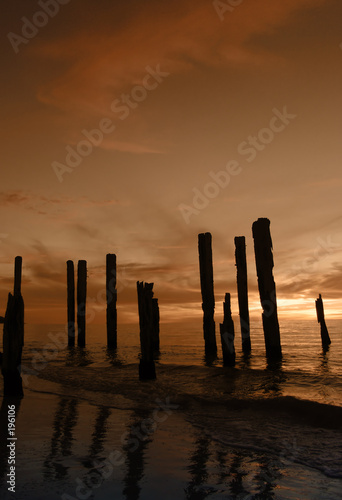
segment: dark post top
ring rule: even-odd
[[[16,258],[15,256],[15,267],[14,286],[14,295],[20,295],[21,293],[21,289],[22,269],[22,258],[21,256],[17,256]]]

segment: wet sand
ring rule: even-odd
[[[130,499],[243,499],[340,499],[342,480],[304,463],[306,442],[323,440],[329,433],[336,434],[338,448],[341,436],[339,429],[315,426],[314,422],[296,431],[296,436],[304,435],[301,439],[291,440],[292,420],[287,421],[288,434],[278,435],[286,432],[285,424],[290,414],[283,411],[283,421],[278,426],[279,414],[268,414],[269,410],[251,407],[219,408],[194,399],[189,400],[173,387],[169,398],[167,390],[172,388],[164,381],[150,390],[153,383],[141,384],[135,380],[126,396],[115,391],[107,393],[72,387],[67,376],[63,384],[32,376],[30,387],[25,389],[25,396],[18,404],[16,423],[16,494],[8,492],[1,498],[36,499]],[[2,444],[0,460],[4,465],[7,457],[7,449]],[[6,479],[3,470],[1,488],[2,492],[6,491]],[[334,471],[334,455],[331,463],[327,463],[327,470]],[[2,417],[9,402],[4,401],[2,408]],[[2,443],[6,430],[2,421]],[[281,446],[271,445],[278,438]],[[235,439],[240,431],[242,439]],[[132,390],[138,383],[139,391]],[[263,433],[262,425],[269,428]],[[249,446],[252,442],[260,446]]]

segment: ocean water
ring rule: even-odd
[[[342,320],[330,320],[328,324],[332,344],[326,352],[322,350],[319,327],[315,321],[303,321],[283,321],[281,324],[282,362],[274,366],[269,366],[265,354],[264,338],[261,324],[252,324],[251,331],[252,352],[249,357],[244,356],[241,349],[241,337],[237,321],[235,321],[235,331],[236,367],[231,372],[247,379],[248,383],[237,385],[234,395],[238,398],[248,395],[255,398],[263,398],[274,395],[279,396],[288,396],[330,405],[342,406]],[[104,326],[88,325],[87,330],[87,345],[85,349],[66,349],[65,325],[27,325],[25,333],[25,346],[23,356],[23,373],[37,374],[44,378],[45,369],[64,364],[71,366],[87,366],[93,369],[123,367],[138,363],[140,351],[138,327],[124,325],[118,328],[118,348],[116,352],[108,352],[106,348],[106,335]],[[164,370],[169,366],[175,380],[181,371],[207,366],[206,373],[208,377],[216,371],[208,368],[220,368],[219,373],[225,374],[230,370],[222,367],[222,356],[219,336],[217,333],[218,359],[208,366],[204,358],[204,342],[200,324],[196,327],[177,324],[163,324],[161,328],[161,353],[155,364]],[[191,380],[187,379],[186,383],[191,393]]]
[[[105,327],[90,325],[87,329],[87,347],[68,349],[65,345],[66,333],[63,325],[27,325],[22,366],[25,396],[18,409],[19,461],[18,498],[48,498],[183,499],[337,499],[342,497],[342,320],[327,321],[332,344],[326,352],[322,350],[318,323],[306,321],[281,321],[282,361],[271,366],[267,362],[261,325],[254,323],[251,333],[252,351],[249,357],[242,355],[239,329],[236,321],[236,368],[223,367],[218,334],[218,359],[209,365],[205,359],[201,327],[175,324],[161,325],[161,351],[156,363],[157,381],[140,382],[138,378],[139,344],[138,327],[126,325],[118,328],[118,348],[115,352],[105,349]]]

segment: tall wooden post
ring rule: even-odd
[[[87,283],[87,262],[84,260],[80,260],[78,263],[77,288],[77,313],[78,335],[78,347],[85,347],[86,342],[85,338],[86,330],[86,305]]]
[[[154,352],[159,352],[160,348],[160,336],[159,338],[160,330],[160,314],[159,310],[158,299],[153,297],[152,301],[153,319],[153,335],[152,339],[153,349]]]
[[[325,321],[324,309],[323,302],[321,294],[319,294],[319,298],[315,301],[316,306],[317,318],[319,324],[320,322],[321,330],[321,334],[322,346],[323,348],[327,348],[331,343],[330,337],[327,328]]]
[[[223,303],[224,315],[223,323],[220,324],[221,344],[222,344],[223,362],[224,366],[235,366],[235,357],[234,336],[235,338],[234,323],[232,318],[231,309],[231,298],[229,293],[225,293],[225,302]]]
[[[117,348],[117,311],[116,306],[117,300],[116,277],[116,254],[107,254],[106,259],[106,291],[107,307],[106,311],[107,329],[107,344],[108,348],[115,349]]]
[[[16,256],[15,259],[14,283],[14,296],[21,296],[22,273],[22,257],[20,256]],[[24,302],[22,305],[22,310],[23,320],[24,322]],[[24,344],[24,331],[23,329],[22,340],[22,347]],[[19,310],[21,308],[20,304],[19,306]]]
[[[7,307],[4,321],[3,338],[3,354],[1,362],[1,368],[4,379],[4,396],[23,397],[23,391],[21,373],[21,363],[22,349],[24,342],[24,302],[21,293],[21,283],[22,261],[22,257],[16,257],[15,261],[14,294],[9,293]]]
[[[237,272],[237,280],[238,300],[242,342],[242,348],[245,353],[251,352],[250,329],[250,325],[248,301],[248,285],[247,270],[246,249],[245,236],[240,237],[235,237],[235,257]]]
[[[69,260],[67,262],[67,309],[68,331],[68,346],[71,347],[75,345],[75,284],[74,265],[73,261]]]
[[[212,254],[212,237],[210,233],[202,233],[198,235],[199,264],[200,268],[200,278],[202,299],[203,321],[203,326],[205,345],[205,354],[208,356],[217,356],[217,348],[215,332],[214,311],[215,307],[214,288]]]
[[[21,290],[22,270],[22,258],[21,256],[17,256],[16,258],[15,256],[15,263],[14,282],[14,295],[19,294],[21,294]]]
[[[273,275],[273,269],[274,265],[272,247],[273,249],[270,231],[270,221],[266,218],[260,218],[253,223],[252,230],[253,234],[257,274],[260,299],[263,311],[262,316],[266,350],[266,354],[269,359],[278,359],[282,357],[279,326],[277,311],[276,288]]]
[[[153,283],[137,282],[138,305],[139,315],[140,336],[141,352],[141,357],[139,367],[139,376],[140,380],[148,380],[156,378],[155,365],[153,357],[153,307],[152,303],[153,293]]]

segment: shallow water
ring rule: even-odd
[[[274,444],[270,448],[259,440],[258,446],[250,447],[251,437],[245,433],[246,423],[257,432],[259,422],[253,422],[244,414],[230,413],[230,419],[222,421],[220,415],[201,415],[200,406],[184,413],[181,408],[171,408],[168,412],[161,410],[155,401],[148,400],[147,410],[138,405],[133,409],[113,407],[110,400],[106,406],[88,403],[87,399],[71,397],[65,388],[39,380],[36,394],[28,391],[20,406],[17,417],[17,481],[15,498],[24,499],[101,499],[205,499],[335,499],[340,498],[342,480],[328,476],[311,464],[300,463],[307,446],[306,441],[316,437],[318,444],[326,431],[304,427],[304,435],[297,439],[300,434],[287,432],[287,438],[278,433],[280,428],[269,428],[269,442],[277,434],[278,450]],[[235,447],[231,442],[236,432],[243,432],[245,445]],[[2,498],[13,498],[13,494],[4,494]],[[216,425],[207,421],[215,417]],[[4,451],[0,450],[0,461]]]
[[[342,406],[342,320],[330,320],[328,325],[332,344],[326,352],[322,350],[318,323],[306,320],[298,322],[282,321],[281,326],[281,335],[283,358],[281,363],[275,366],[269,366],[266,361],[263,333],[260,323],[252,323],[251,335],[252,351],[251,356],[245,357],[241,351],[241,339],[237,325],[235,338],[236,358],[236,370],[248,371],[248,377],[253,388],[254,397],[267,397],[268,393],[295,397],[323,403]],[[118,350],[114,352],[107,352],[105,341],[105,327],[90,325],[87,330],[87,348],[81,349],[65,350],[66,338],[65,327],[61,325],[27,325],[25,336],[25,347],[23,355],[23,373],[43,374],[47,365],[90,366],[103,369],[104,374],[109,367],[117,367],[139,362],[139,337],[138,330],[126,325],[119,328],[118,339]],[[157,365],[205,366],[203,339],[201,331],[194,327],[182,327],[176,324],[161,325],[161,353],[157,361]],[[218,350],[218,359],[211,364],[215,367],[222,367],[221,348],[217,334]],[[264,380],[253,374],[265,373]],[[96,377],[102,377],[100,371]],[[237,390],[244,391],[242,386]],[[188,378],[187,385],[192,382]]]
[[[194,328],[185,330],[176,325],[162,325],[160,357],[157,362],[157,381],[142,382],[138,380],[138,333],[129,327],[119,329],[118,352],[107,351],[104,345],[104,328],[90,326],[87,330],[87,349],[66,349],[64,328],[56,326],[27,327],[23,363],[24,396],[17,413],[18,456],[17,498],[37,499],[46,498],[188,499],[338,499],[342,488],[342,336],[338,320],[328,325],[332,343],[327,353],[322,351],[317,323],[306,322],[282,325],[283,361],[279,364],[268,366],[265,356],[262,331],[257,327],[252,330],[252,354],[247,358],[242,355],[238,333],[236,337],[237,364],[235,368],[223,368],[221,358],[209,365],[204,361],[202,335]],[[0,450],[0,461],[4,464],[6,449]]]

